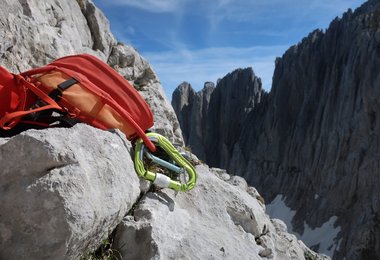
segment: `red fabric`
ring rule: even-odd
[[[83,83],[82,85],[88,88],[88,90],[103,98],[106,103],[114,108],[137,131],[132,138],[139,136],[145,141],[150,150],[155,151],[155,147],[151,141],[146,136],[144,131],[152,127],[154,122],[153,115],[148,105],[138,92],[130,85],[128,81],[107,64],[100,60],[94,56],[86,54],[67,56],[56,60],[50,64],[44,67],[22,73],[21,75],[26,76],[45,72],[53,69],[57,69],[74,78]],[[102,126],[102,122],[97,121],[90,123],[95,126]]]
[[[0,118],[5,115],[6,112],[10,112],[16,110],[20,103],[20,99],[19,97],[21,93],[19,88],[17,88],[16,80],[13,75],[6,70],[2,67],[0,65],[0,95],[1,99],[0,106]]]
[[[1,102],[8,105],[0,106],[0,109],[5,109],[3,114],[0,115],[0,127],[6,130],[8,130],[15,126],[21,119],[24,116],[29,114],[46,110],[53,109],[62,110],[62,108],[51,98],[45,93],[37,87],[32,84],[19,75],[12,76],[10,79],[7,74],[4,78],[4,84],[7,84],[3,88],[4,93],[2,93],[0,88],[0,95],[5,102]],[[26,98],[27,100],[26,88],[33,92],[40,98],[48,104],[48,105],[31,109],[26,109]],[[7,103],[7,94],[10,93],[10,98]],[[5,79],[8,78],[8,81]]]
[[[136,132],[128,137],[132,139],[138,136],[142,138],[147,146],[152,152],[156,150],[154,145],[145,134],[146,130],[153,126],[154,121],[152,113],[148,105],[140,95],[129,83],[129,82],[108,65],[97,58],[87,54],[67,56],[56,60],[49,65],[22,73],[16,77],[0,67],[0,95],[3,99],[0,103],[0,123],[4,124],[10,120],[20,120],[20,116],[28,113],[28,111],[24,111],[26,106],[26,88],[30,90],[49,104],[53,105],[45,93],[40,94],[40,89],[30,88],[30,84],[22,78],[45,73],[55,69],[63,72],[69,76],[75,78],[82,83],[81,85],[104,100],[104,103],[109,105],[123,117]],[[104,124],[97,119],[81,118],[84,122],[88,122],[95,127],[105,128]],[[14,115],[6,115],[6,112],[11,113]],[[33,111],[29,110],[29,113]]]
[[[87,80],[93,83],[91,91],[92,91],[108,100],[113,100],[116,104],[120,105],[121,109],[129,114],[140,127],[144,130],[146,130],[153,126],[154,121],[152,112],[147,104],[140,95],[129,83],[129,82],[125,79],[111,67],[97,58],[87,54],[83,54],[64,57],[57,60],[50,64],[52,66],[56,66],[71,77],[79,77],[79,81],[82,73],[87,79]]]

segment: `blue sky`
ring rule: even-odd
[[[94,0],[95,4],[102,10],[110,21],[112,31],[118,40],[133,46],[150,62],[158,76],[165,90],[166,94],[170,99],[173,91],[181,82],[186,81],[192,84],[193,88],[200,90],[206,81],[216,82],[220,78],[237,68],[252,67],[257,76],[261,77],[265,89],[270,90],[272,79],[275,58],[280,56],[291,46],[297,43],[310,32],[317,28],[326,29],[331,21],[349,8],[354,9],[363,4],[365,0]]]

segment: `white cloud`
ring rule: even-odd
[[[254,47],[242,48],[227,47],[219,48],[208,48],[197,50],[189,50],[183,49],[161,52],[143,53],[143,56],[147,58],[155,70],[163,86],[168,97],[170,98],[172,93],[177,86],[184,81],[190,82],[195,90],[200,90],[206,81],[211,81],[216,83],[217,79],[223,77],[228,73],[238,68],[252,67],[256,75],[261,78],[265,89],[270,90],[274,67],[274,61],[277,56],[281,56],[288,46],[252,46]]]
[[[130,26],[127,26],[126,28],[126,32],[129,34],[135,34],[135,30],[134,27]]]
[[[135,7],[136,8],[142,9],[142,10],[154,13],[172,13],[179,12],[183,7],[187,0],[114,0],[112,1],[107,1],[107,4],[118,5]]]
[[[212,30],[216,30],[222,21],[241,22],[272,24],[279,22],[289,21],[297,26],[301,23],[315,23],[316,28],[324,28],[328,26],[328,23],[321,23],[321,21],[328,22],[337,16],[339,16],[350,7],[353,8],[360,6],[366,0],[290,0],[286,1],[282,0],[257,0],[253,1],[239,0],[215,0],[213,1],[207,1],[208,5],[203,5],[204,9],[213,11],[204,13],[208,17]]]
[[[129,6],[155,13],[173,13],[180,12],[183,8],[193,6],[185,11],[206,15],[216,19],[228,19],[236,21],[245,21],[264,17],[265,19],[272,20],[278,18],[276,16],[289,16],[302,14],[306,10],[323,14],[335,12],[339,14],[350,6],[357,7],[365,0],[290,0],[286,1],[282,0],[257,0],[253,1],[241,0],[212,0],[208,1],[200,0],[111,0],[101,0],[104,4],[111,5]],[[277,15],[275,16],[268,16],[268,14]]]

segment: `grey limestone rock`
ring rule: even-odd
[[[233,144],[237,143],[241,129],[242,130],[245,117],[260,101],[263,93],[260,78],[256,77],[251,67],[244,69],[239,69],[227,75],[219,81],[215,88],[214,85],[207,82],[204,87],[200,92],[196,93],[188,83],[182,83],[174,92],[172,98],[172,105],[175,110],[183,131],[185,142],[200,159],[206,161],[211,166],[226,168],[232,156],[233,150]]]
[[[27,0],[14,1],[4,0],[0,12],[0,44],[1,64],[14,72],[18,72],[23,71],[31,67],[40,66],[48,63],[53,59],[66,55],[82,52],[88,52],[102,56],[102,53],[96,52],[92,49],[93,41],[86,19],[78,5],[77,1],[25,1]]]
[[[282,229],[278,230],[272,223],[257,200],[248,194],[244,188],[230,184],[220,179],[204,165],[199,165],[197,169],[199,176],[199,184],[191,191],[184,193],[177,193],[171,190],[163,190],[153,193],[147,193],[134,211],[132,216],[125,218],[116,231],[115,249],[119,251],[125,259],[261,259],[265,257],[271,257],[275,259],[305,259],[305,252],[315,256],[315,259],[322,259],[294,237]]]
[[[86,20],[88,26],[91,33],[91,37],[93,42],[92,49],[96,51],[98,50],[103,53],[108,58],[116,43],[116,39],[111,32],[108,20],[104,15],[94,4],[91,0],[77,0],[77,1]]]
[[[264,257],[272,257],[276,259],[304,259],[305,253],[311,254],[318,259],[322,259],[283,229],[279,229],[275,227],[257,198],[248,193],[246,183],[236,176],[226,181],[219,179],[217,175],[226,173],[221,170],[214,169],[210,171],[205,165],[198,166],[198,184],[191,192],[179,193],[166,189],[154,192],[142,191],[140,181],[135,172],[131,156],[131,147],[120,131],[105,132],[83,124],[79,124],[71,128],[60,128],[40,130],[30,130],[8,139],[0,139],[0,161],[2,168],[0,179],[0,195],[2,199],[2,210],[0,216],[0,259],[78,259],[95,248],[117,227],[113,246],[126,259],[199,259],[218,258],[233,259],[237,257],[253,259]],[[139,200],[141,192],[147,193]]]
[[[206,129],[205,129],[207,118],[204,114],[208,109],[211,95],[215,88],[214,84],[211,82],[206,82],[203,89],[197,93],[194,91],[189,83],[184,82],[174,91],[172,99],[172,105],[175,111],[181,111],[176,113],[179,121],[182,126],[184,139],[185,143],[189,145],[193,153],[197,154],[200,159],[204,159],[205,154],[204,153],[205,148],[204,145],[203,137],[206,133]]]
[[[140,194],[139,183],[129,151],[131,147],[128,141],[122,137],[122,132],[111,133],[99,130],[83,124],[79,124],[69,129],[30,130],[11,138],[0,146],[0,163],[1,167],[0,182],[1,211],[0,216],[0,259],[77,259],[85,253],[94,250],[112,231],[120,222],[138,198]]]

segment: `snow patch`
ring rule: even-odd
[[[340,243],[337,239],[337,236],[341,229],[339,226],[335,227],[334,226],[337,220],[337,216],[333,216],[319,228],[312,228],[304,222],[304,231],[302,235],[298,235],[296,234],[298,238],[302,240],[303,242],[309,246],[318,245],[319,243],[319,252],[327,255],[332,256],[335,250],[339,250]]]
[[[269,216],[273,218],[281,219],[286,224],[288,228],[288,232],[294,233],[298,239],[302,240],[306,245],[310,247],[319,244],[319,252],[327,255],[332,256],[335,250],[339,250],[341,240],[337,240],[337,236],[341,229],[339,226],[335,227],[334,226],[337,220],[336,216],[332,217],[319,228],[312,228],[304,222],[304,231],[302,235],[299,234],[293,230],[292,220],[296,213],[296,211],[291,209],[285,205],[285,197],[280,193],[270,204],[266,205],[266,211]],[[314,198],[318,199],[319,195],[315,194]]]
[[[276,196],[276,197],[270,204],[266,205],[266,211],[268,215],[272,218],[274,218],[281,219],[287,226],[289,231],[292,231],[293,229],[291,222],[296,213],[296,211],[295,210],[291,210],[287,205],[286,207],[284,195],[280,194]]]

